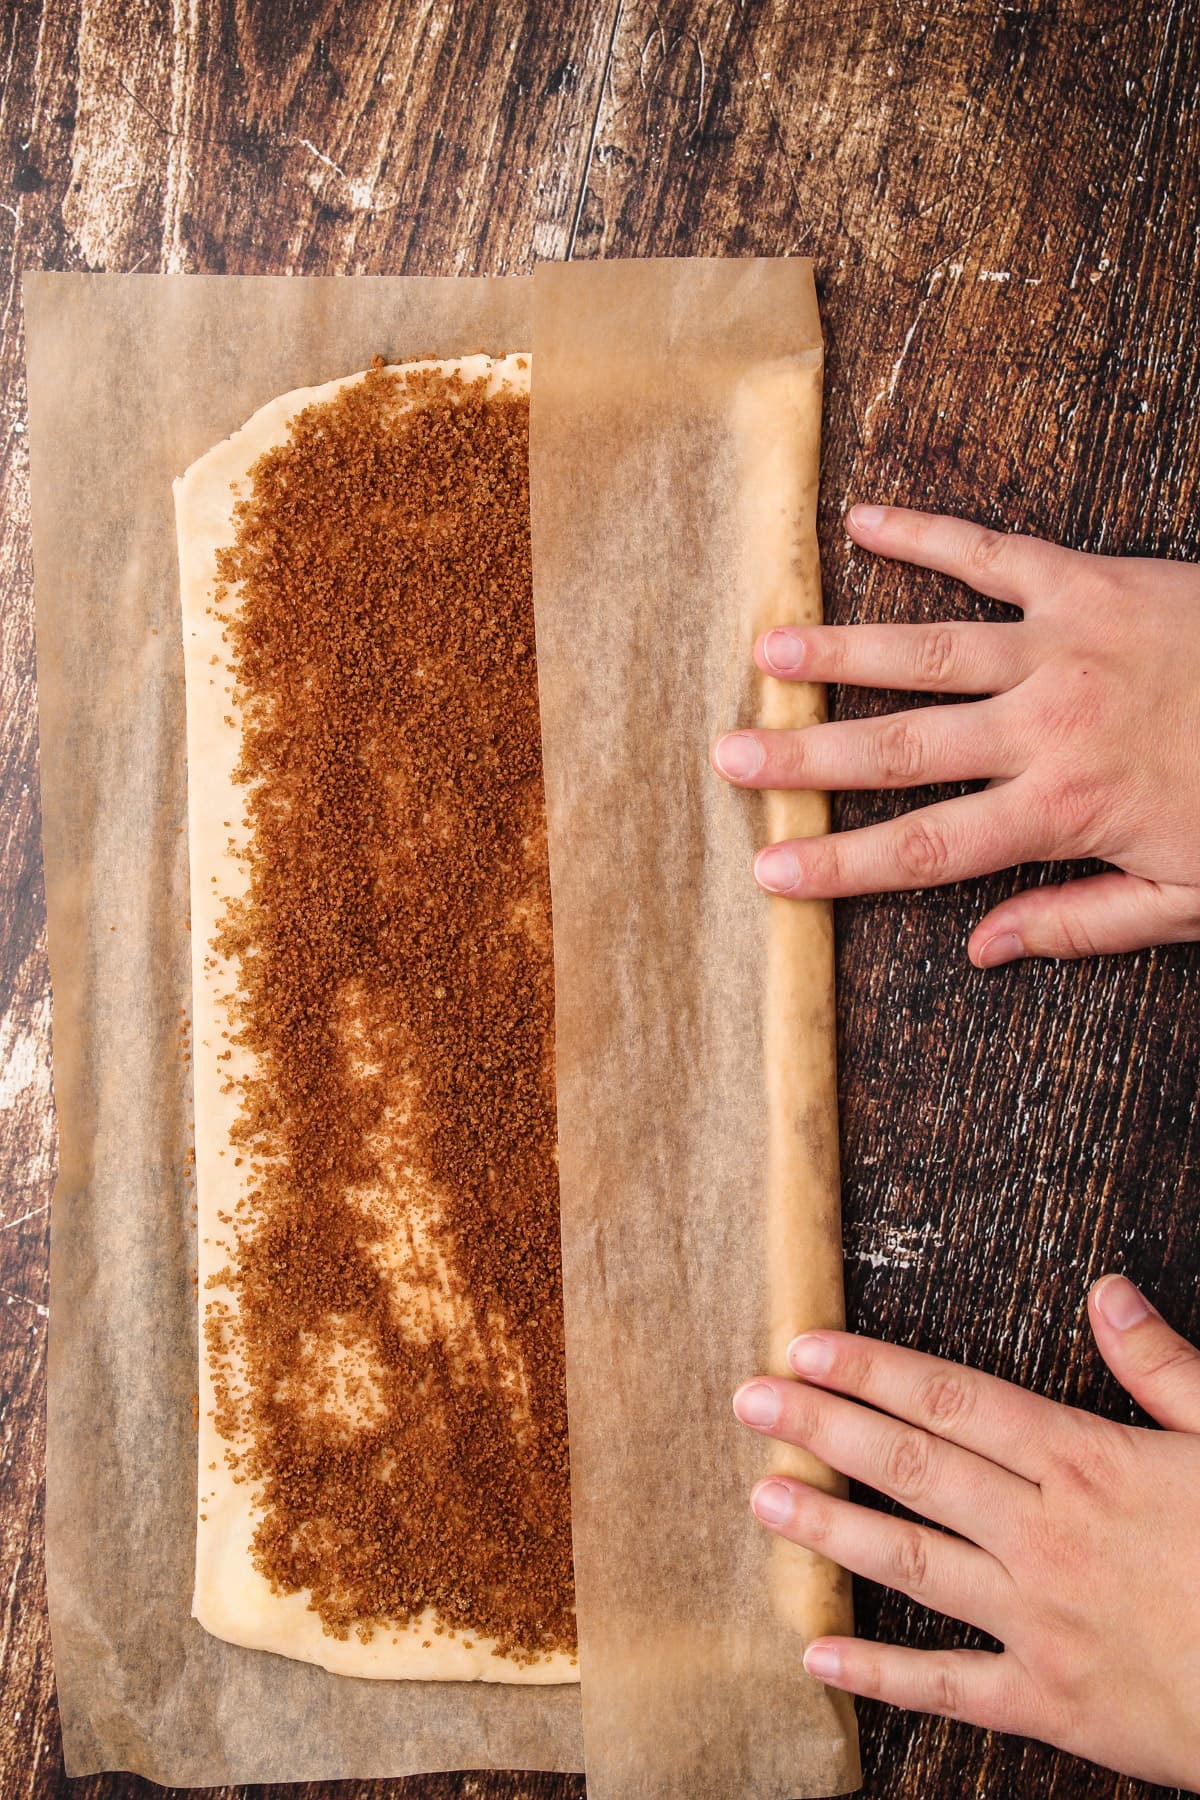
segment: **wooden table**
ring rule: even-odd
[[[527,271],[538,257],[810,253],[818,263],[829,349],[823,531],[829,614],[836,620],[967,614],[967,598],[934,579],[869,562],[843,542],[837,516],[849,498],[897,498],[1031,530],[1098,551],[1194,556],[1200,449],[1196,252],[1200,4],[1065,0],[1059,5],[863,0],[722,0],[720,5],[335,1],[10,0],[0,17],[0,238],[15,270],[461,273]],[[842,1107],[849,1312],[855,1327],[955,1356],[1121,1417],[1131,1413],[1092,1349],[1081,1306],[1088,1281],[1115,1266],[1139,1278],[1179,1326],[1200,1333],[1191,1173],[1200,1152],[1194,1105],[1200,1039],[1197,954],[1175,949],[1102,963],[974,973],[962,954],[970,923],[1019,879],[1009,874],[961,889],[843,905],[839,921]],[[160,1793],[123,1775],[67,1785],[61,1772],[39,1541],[48,1219],[54,1150],[39,852],[27,472],[19,283],[4,281],[0,434],[0,568],[4,585],[0,979],[3,983],[0,1262],[1,1789],[5,1797]],[[876,1799],[1150,1794],[1043,1748],[864,1705],[865,1793]],[[321,1793],[554,1800],[583,1792],[579,1779],[493,1775],[319,1789]],[[956,1635],[940,1621],[864,1585],[857,1600],[863,1632],[926,1645]],[[891,800],[856,795],[840,805],[842,826],[887,815]],[[889,702],[835,693],[842,714]]]

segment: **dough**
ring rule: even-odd
[[[830,1327],[843,1323],[838,1157],[833,923],[830,903],[770,897],[764,1033],[769,1115],[767,1201],[769,1258],[769,1373],[790,1377],[786,1345],[811,1320]],[[753,371],[738,387],[735,418],[740,454],[741,518],[751,600],[746,642],[777,625],[822,623],[823,612],[816,518],[822,395],[822,353],[812,351]],[[839,1566],[804,1548],[777,1537],[773,1542],[773,1603],[779,1618],[808,1639],[853,1629],[849,1576]],[[757,725],[773,730],[803,729],[826,718],[823,686],[761,677]],[[764,844],[828,832],[830,796],[814,791],[766,790]],[[839,1494],[847,1484],[803,1449],[777,1443],[770,1446],[770,1468]],[[851,1702],[837,1693],[833,1702],[853,1730]]]
[[[264,453],[285,441],[294,415],[366,377],[360,375],[283,395],[262,408],[238,432],[203,456],[175,483],[187,704],[193,984],[193,1055],[200,1321],[223,1306],[236,1313],[236,1295],[219,1279],[230,1258],[220,1215],[231,1216],[246,1185],[230,1143],[240,1099],[229,1078],[246,1072],[245,1054],[222,1038],[231,1025],[220,995],[232,986],[234,973],[213,950],[212,943],[226,901],[246,892],[244,866],[235,855],[244,845],[244,790],[232,781],[241,738],[220,617],[211,603],[217,582],[215,555],[234,540],[233,507],[249,489],[248,472]],[[492,1640],[437,1634],[429,1613],[402,1632],[381,1629],[368,1641],[330,1636],[304,1593],[275,1593],[250,1558],[255,1516],[252,1486],[237,1478],[212,1415],[220,1402],[202,1335],[200,1361],[197,1549],[193,1615],[207,1631],[230,1642],[320,1664],[334,1673],[363,1677],[546,1683],[578,1680],[576,1658],[559,1652],[528,1665],[494,1654]],[[480,355],[449,361],[399,365],[385,371],[399,379],[415,368],[460,373],[467,381],[486,374],[489,394],[506,386],[528,392],[530,359],[514,355],[496,360]],[[431,1320],[453,1306],[434,1259],[423,1254]]]

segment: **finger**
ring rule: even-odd
[[[832,898],[867,893],[929,888],[999,870],[1024,861],[1049,860],[1055,845],[1034,789],[1020,776],[986,792],[977,792],[904,813],[892,820],[848,832],[782,842],[760,851],[754,862],[755,879],[766,891],[796,898]]]
[[[967,520],[896,507],[854,506],[844,520],[849,535],[862,546],[880,554],[953,576],[983,595],[1023,609],[1076,576],[1084,559],[1077,553],[1041,539],[991,530]]]
[[[1092,1287],[1089,1296],[1089,1314],[1099,1350],[1116,1378],[1146,1412],[1165,1428],[1200,1433],[1200,1351],[1167,1325],[1134,1284],[1121,1275],[1106,1275]]]
[[[801,1333],[788,1347],[789,1364],[804,1381],[848,1395],[998,1464],[1031,1482],[1039,1482],[1058,1457],[1064,1432],[1073,1430],[1080,1417],[1071,1409],[972,1368],[886,1342],[831,1330]]]
[[[968,955],[978,967],[987,968],[1035,956],[1069,959],[1126,952],[1154,945],[1200,939],[1200,890],[1161,884],[1115,871],[1096,876],[1028,890],[999,905],[978,924],[968,943]]]
[[[942,623],[931,625],[908,624],[800,627],[784,626],[761,635],[755,646],[755,661],[762,672],[784,679],[814,680],[866,687],[969,694],[990,694],[1014,688],[1031,673],[1036,659],[1028,632],[1018,623]]]
[[[981,1651],[921,1651],[856,1639],[822,1638],[810,1644],[803,1659],[806,1672],[826,1685],[915,1711],[966,1721],[990,1729],[1025,1733],[1032,1728],[1032,1718],[1025,1695],[1026,1677],[1010,1655]]]
[[[747,730],[723,735],[713,744],[712,765],[726,779],[752,789],[812,789],[825,790],[900,788],[942,782],[1014,776],[1028,764],[1002,703],[986,700],[954,706],[932,706],[881,717],[816,724],[800,730]]]
[[[805,1448],[830,1467],[870,1486],[987,1549],[1012,1542],[1040,1490],[1011,1472],[935,1436],[850,1401],[800,1382],[762,1377],[744,1384],[734,1396],[734,1410],[741,1422],[769,1436]]]
[[[751,1507],[759,1521],[783,1537],[815,1551],[853,1573],[896,1590],[919,1603],[998,1636],[1012,1580],[996,1558],[964,1540],[854,1504],[793,1479],[772,1476],[756,1485],[751,1496]]]

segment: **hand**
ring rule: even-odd
[[[831,1331],[806,1332],[789,1346],[789,1362],[803,1381],[758,1378],[737,1390],[736,1416],[768,1435],[804,1447],[832,1466],[949,1529],[942,1533],[850,1503],[790,1478],[771,1477],[755,1485],[751,1504],[758,1519],[777,1533],[1001,1640],[1003,1653],[956,1650],[925,1652],[851,1639],[817,1639],[803,1658],[808,1672],[824,1684],[910,1708],[1040,1739],[1143,1780],[1200,1789],[1200,1353],[1169,1328],[1130,1282],[1108,1275],[1091,1290],[1088,1309],[1099,1349],[1118,1380],[1165,1429],[1158,1431],[1112,1423],[967,1368],[890,1345]]]
[[[844,834],[778,844],[759,852],[754,873],[765,890],[795,897],[828,897],[938,885],[1033,860],[1100,858],[1117,866],[1111,873],[1020,893],[987,914],[971,936],[968,954],[982,968],[1029,955],[1073,957],[1200,938],[1200,566],[1080,554],[1031,537],[1004,535],[964,521],[901,508],[853,507],[845,524],[854,541],[873,551],[951,575],[1022,613],[1019,621],[780,628],[766,633],[754,647],[759,669],[778,678],[991,697],[972,702],[813,726],[801,731],[738,731],[716,741],[713,765],[728,780],[753,788],[888,788],[987,779],[988,788]]]

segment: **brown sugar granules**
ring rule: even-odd
[[[436,373],[375,370],[296,419],[288,442],[256,464],[218,591],[244,732],[239,778],[247,790],[247,899],[230,903],[215,947],[239,966],[232,1041],[253,1054],[234,1137],[251,1181],[230,1232],[235,1310],[214,1304],[206,1329],[218,1395],[217,1426],[251,1446],[237,1460],[263,1501],[252,1553],[279,1591],[304,1591],[335,1636],[409,1624],[429,1607],[446,1633],[491,1638],[518,1661],[575,1648],[554,1104],[551,936],[533,622],[527,462],[528,399]]]

